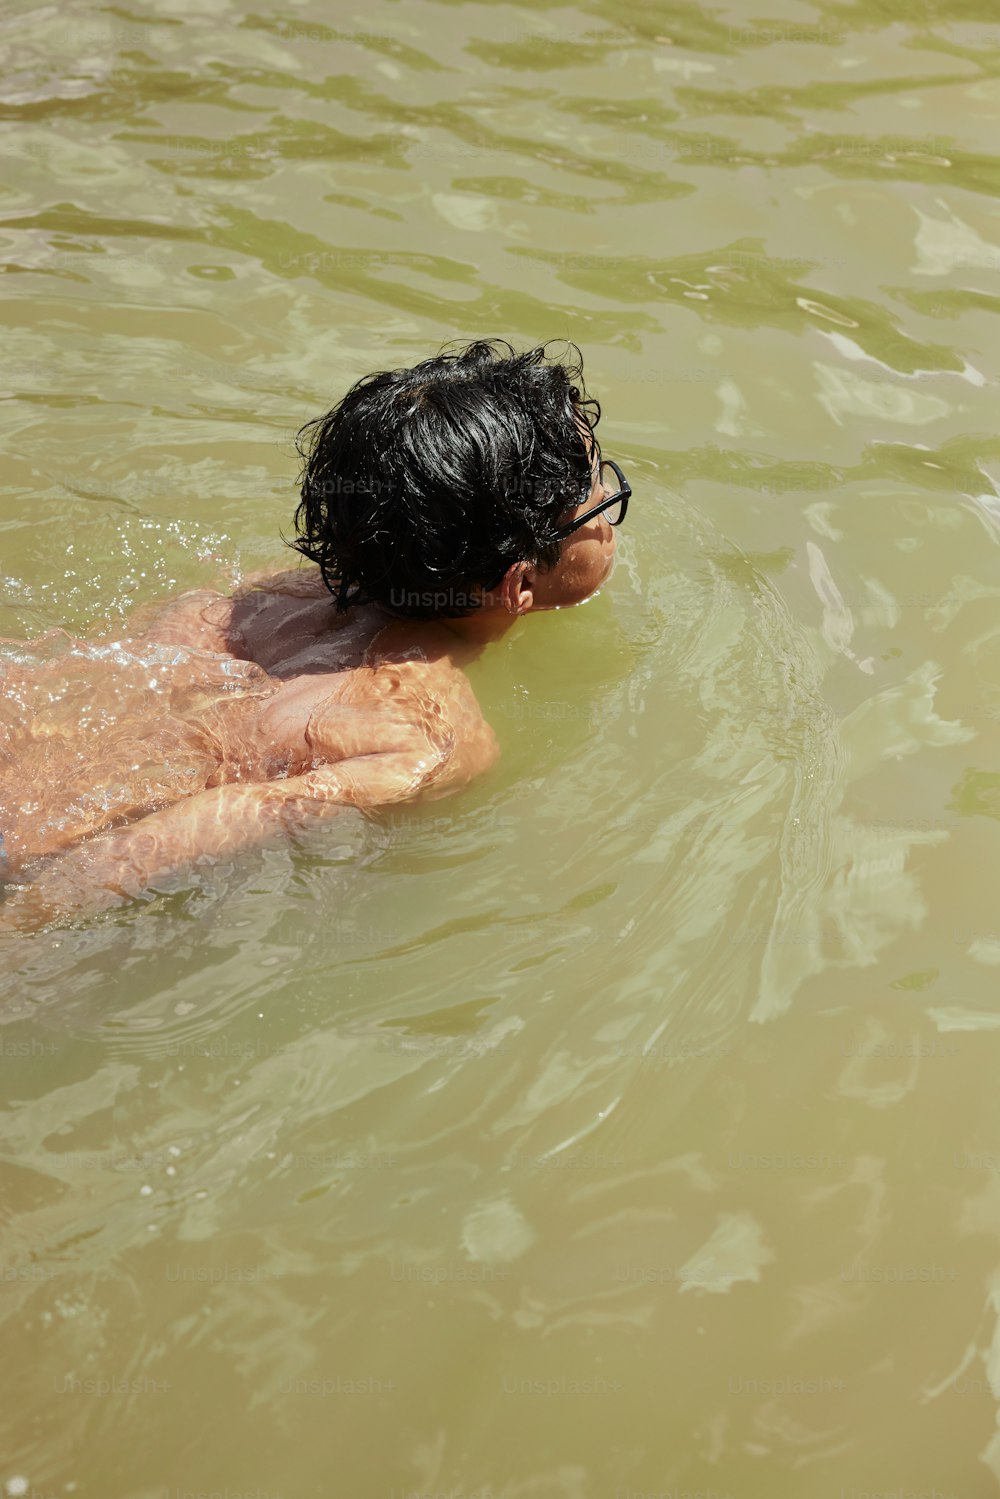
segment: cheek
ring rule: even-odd
[[[579,541],[565,560],[567,582],[581,598],[589,596],[608,576],[613,565],[616,540],[613,529],[607,526],[607,535],[601,535]]]

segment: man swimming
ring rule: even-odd
[[[408,368],[372,374],[357,382],[338,405],[298,434],[304,469],[293,545],[313,566],[253,578],[232,596],[196,589],[140,617],[130,633],[89,645],[63,638],[46,661],[17,650],[0,655],[0,682],[8,709],[0,720],[0,880],[8,880],[0,928],[29,929],[60,916],[92,911],[140,893],[157,877],[203,858],[217,859],[337,815],[347,806],[364,810],[458,790],[494,764],[498,749],[462,668],[525,613],[581,603],[609,577],[630,491],[621,469],[602,457],[594,432],[601,410],[584,387],[578,350],[562,363],[541,347],[519,354],[503,341],[479,341]]]

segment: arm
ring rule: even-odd
[[[45,865],[30,883],[10,889],[0,908],[0,931],[28,931],[59,918],[93,913],[138,895],[163,875],[205,859],[214,861],[318,825],[349,807],[365,810],[415,798],[433,785],[433,796],[455,789],[491,763],[496,754],[466,754],[458,766],[449,743],[431,747],[422,735],[418,746],[357,755],[293,778],[261,784],[232,783],[212,788],[112,832],[91,839]]]
[[[57,918],[94,913],[139,895],[160,877],[205,859],[215,861],[307,827],[338,812],[344,806],[365,804],[364,791],[374,798],[391,797],[399,782],[401,768],[384,764],[355,769],[347,763],[283,781],[260,784],[233,783],[212,788],[112,832],[99,835],[47,863],[29,883],[9,891],[0,910],[0,930],[30,931]],[[374,756],[373,762],[397,758]]]

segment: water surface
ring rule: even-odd
[[[415,361],[451,337],[574,338],[605,410],[601,438],[635,488],[613,583],[584,607],[524,620],[473,671],[504,753],[496,773],[467,794],[168,882],[147,902],[4,951],[0,1138],[7,1493],[176,1499],[185,1493],[611,1499],[634,1493],[773,1499],[930,1491],[977,1499],[1000,1488],[1000,1006],[997,1001],[1000,780],[1000,441],[995,432],[1000,296],[1000,18],[985,1],[784,4],[777,15],[660,0],[570,6],[373,1],[362,10],[165,0],[151,10],[25,4],[2,22],[5,449],[0,497],[0,636],[114,629],[131,607],[183,587],[228,582],[278,557],[294,501],[293,432],[369,369]]]

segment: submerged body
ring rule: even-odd
[[[199,859],[223,857],[354,808],[363,810],[460,789],[494,762],[498,750],[463,667],[524,614],[582,603],[608,578],[631,489],[616,462],[602,459],[592,431],[601,412],[582,388],[581,365],[552,362],[543,347],[519,355],[507,345],[476,342],[458,353],[362,378],[327,416],[312,424],[294,546],[313,566],[264,576],[230,596],[198,589],[145,614],[120,638],[86,643],[55,631],[33,646],[0,641],[0,928],[29,929],[56,916],[95,910],[146,889],[158,876]]]
[[[459,663],[474,653],[441,628],[392,620],[375,606],[339,614],[316,569],[280,573],[231,597],[203,590],[180,597],[112,641],[79,642],[56,630],[35,643],[0,645],[0,831],[3,835],[3,877],[31,882],[24,899],[34,909],[44,888],[55,897],[37,915],[104,900],[82,902],[72,874],[115,895],[134,893],[158,873],[206,854],[220,854],[348,805],[362,809],[456,789],[494,761],[497,747]],[[50,856],[76,849],[76,857],[52,862]]]

